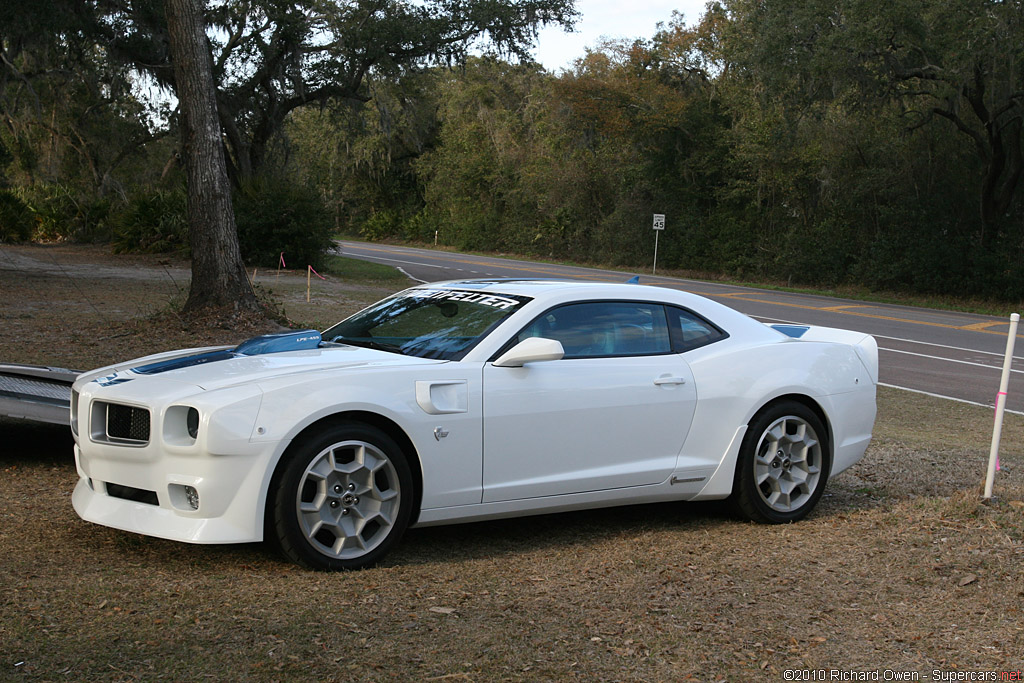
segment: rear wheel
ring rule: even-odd
[[[760,523],[783,523],[796,521],[806,516],[815,506],[823,493],[830,471],[830,460],[826,429],[818,416],[803,404],[792,401],[783,401],[768,406],[756,415],[749,425],[741,446],[737,467],[733,496],[734,506],[741,515]]]
[[[402,451],[390,436],[375,427],[359,423],[343,423],[331,426],[295,442],[286,453],[278,486],[272,492],[270,510],[274,537],[285,556],[306,567],[325,570],[355,569],[372,565],[379,561],[401,537],[410,520],[413,486],[408,463]]]

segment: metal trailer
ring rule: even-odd
[[[0,416],[4,416],[42,422],[66,425],[70,425],[70,411],[71,385],[80,372],[62,368],[16,364],[0,363]]]

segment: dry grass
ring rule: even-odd
[[[82,370],[163,350],[214,344],[236,343],[258,334],[280,329],[278,325],[241,320],[194,320],[177,313],[187,291],[190,274],[187,262],[161,257],[140,255],[112,256],[107,248],[96,246],[43,245],[17,246],[0,246],[0,361],[61,366]],[[331,276],[326,280],[312,279],[310,301],[306,302],[307,284],[306,272],[256,270],[256,290],[274,302],[279,313],[298,324],[321,329],[409,284],[408,280],[379,265],[368,271],[362,266],[355,269],[359,279]],[[343,271],[344,265],[336,265],[334,270]]]
[[[816,513],[797,525],[766,527],[736,522],[715,505],[643,506],[410,531],[384,567],[343,575],[314,574],[285,563],[262,546],[192,546],[133,535],[82,522],[71,511],[70,496],[76,477],[67,429],[0,420],[0,680],[437,680],[780,681],[784,669],[1014,671],[1021,668],[1024,639],[1022,562],[1024,555],[1024,418],[1008,416],[995,504],[981,505],[977,487],[985,470],[991,415],[984,409],[883,389],[875,441],[863,462],[834,480]],[[100,355],[149,349],[152,340],[181,341],[167,324],[132,322],[112,348],[90,343],[89,310],[75,319],[41,283],[8,296],[13,283],[0,258],[4,302],[0,360],[76,364],[105,362]],[[107,306],[112,289],[84,277],[77,284]],[[144,286],[135,281],[125,318],[145,309]],[[17,335],[46,342],[45,348],[18,347]],[[209,331],[232,342],[230,329]]]

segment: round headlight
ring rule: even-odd
[[[187,412],[186,421],[187,430],[189,435],[192,439],[196,439],[198,434],[199,424],[199,414],[197,409],[190,407]]]

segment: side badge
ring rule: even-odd
[[[435,440],[439,441],[443,438],[447,437],[450,433],[442,427],[439,426],[434,428],[433,433]]]

